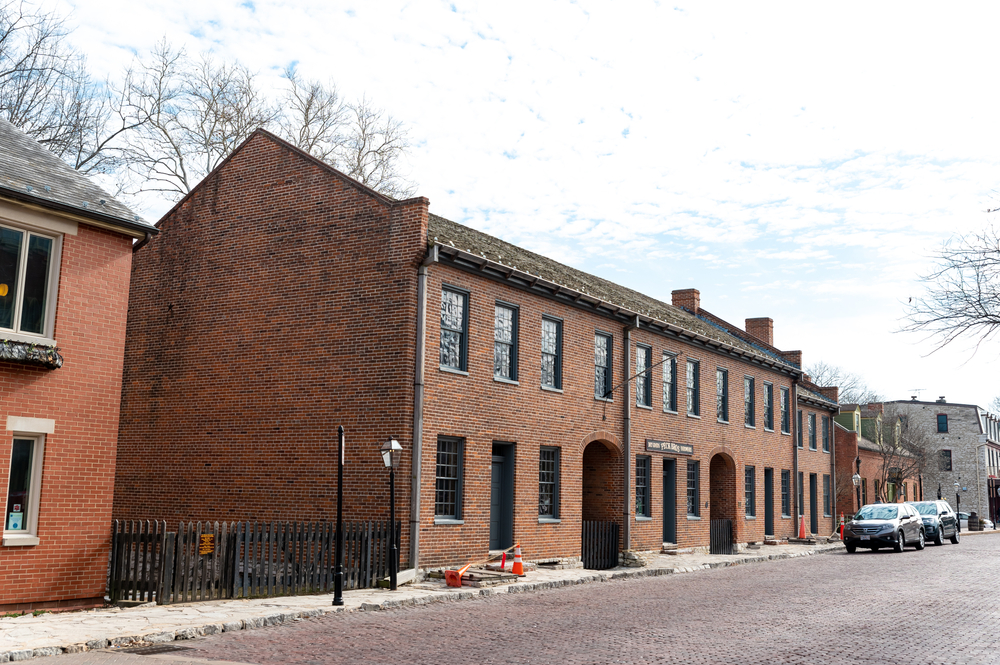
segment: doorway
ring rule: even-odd
[[[817,474],[810,474],[809,482],[810,486],[810,531],[813,535],[818,533],[818,522],[817,499]]]
[[[676,488],[677,468],[676,459],[665,458],[663,466],[663,533],[662,538],[665,543],[677,543],[676,524]]]
[[[736,510],[736,479],[735,462],[727,455],[720,453],[710,459],[710,554],[735,554],[735,532]]]
[[[493,442],[492,454],[490,532],[489,549],[494,550],[508,549],[513,543],[513,508],[514,504],[513,489],[513,444]]]
[[[773,475],[773,468],[765,468],[764,473],[764,506],[765,528],[765,535],[772,536],[774,535]]]

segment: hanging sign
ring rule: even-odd
[[[206,555],[214,553],[215,549],[215,534],[201,534],[199,545],[199,555]]]
[[[682,455],[693,455],[693,445],[687,444],[668,442],[646,439],[645,444],[646,451],[650,451],[668,453]]]

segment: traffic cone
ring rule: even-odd
[[[805,539],[806,537],[805,523],[803,514],[800,518],[800,522],[799,539]]]
[[[519,543],[515,544],[514,561],[512,567],[512,574],[519,576],[524,576],[522,557]]]
[[[845,521],[843,511],[840,516],[840,538],[843,542],[844,534]]]

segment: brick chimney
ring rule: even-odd
[[[875,413],[879,413],[884,415],[884,403],[869,403],[866,408],[871,412]]]
[[[826,397],[831,400],[839,403],[838,397],[839,395],[839,388],[835,386],[830,387],[819,387],[819,392]]]
[[[802,366],[802,353],[799,349],[795,351],[786,351],[779,353],[785,360],[794,364],[800,367]]]
[[[747,333],[766,343],[773,347],[773,322],[772,318],[762,317],[760,318],[749,318],[745,320],[745,329]]]
[[[672,291],[672,304],[676,307],[684,308],[692,313],[697,314],[700,308],[700,293],[696,288],[685,289]]]

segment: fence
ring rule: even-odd
[[[303,594],[333,591],[335,570],[335,525],[328,523],[276,522],[180,523],[176,532],[168,532],[166,521],[114,521],[108,588],[111,600],[152,601],[162,604],[229,598]],[[390,547],[388,523],[379,521],[345,523],[344,536],[344,589],[371,587],[388,575]],[[395,537],[398,549],[401,525],[397,522]]]
[[[619,526],[617,522],[584,521],[583,525],[581,549],[583,567],[587,569],[605,570],[618,566],[619,539]]]
[[[737,553],[733,535],[732,520],[724,519],[712,519],[710,522],[710,554],[719,554],[732,555]]]

